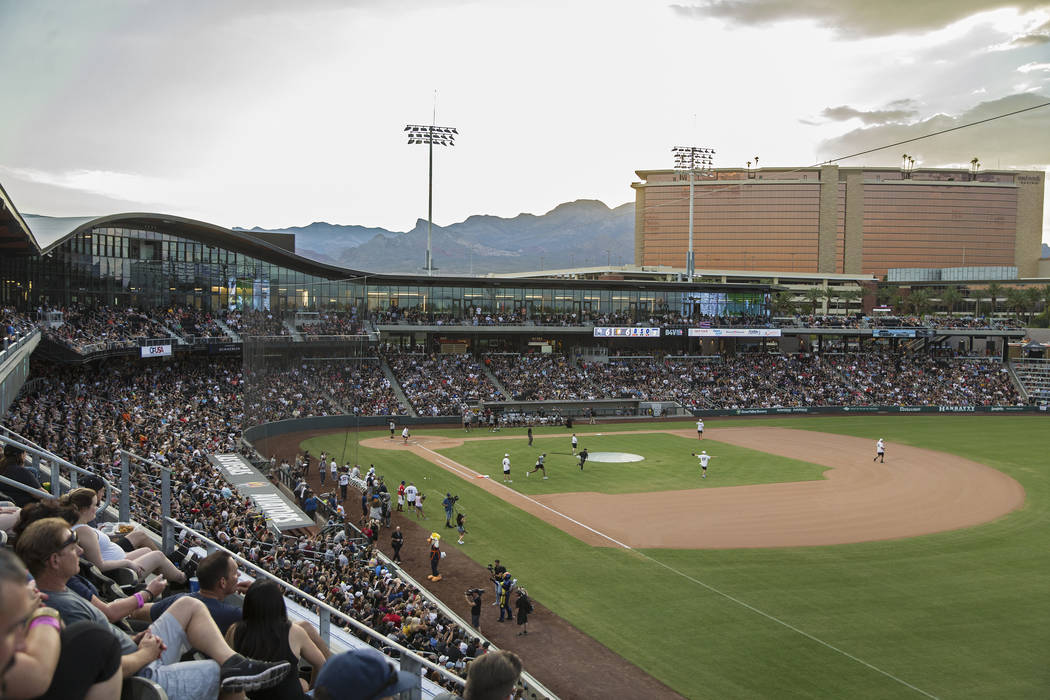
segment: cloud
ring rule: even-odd
[[[1050,168],[1050,140],[1045,137],[1050,131],[1050,106],[880,151],[842,162],[847,166],[896,164],[902,152],[907,152],[921,165],[931,167],[966,165],[975,156],[980,158],[986,168]],[[821,143],[817,148],[820,160],[837,158],[975,122],[1002,114],[1050,102],[1050,96],[1031,93],[1021,93],[978,104],[956,115],[940,114],[907,124],[895,123],[856,129]]]
[[[895,109],[863,111],[845,105],[841,106],[825,108],[820,115],[832,121],[846,121],[852,119],[860,119],[863,124],[870,125],[901,122],[918,115],[917,111],[913,109]],[[911,103],[907,99],[899,102]]]
[[[1031,62],[1017,68],[1018,72],[1026,73],[1036,71],[1050,71],[1050,63],[1037,63]]]
[[[939,29],[978,13],[1012,7],[1021,12],[1050,8],[1046,0],[955,0],[940,2],[916,2],[912,0],[882,0],[876,3],[869,0],[701,0],[697,4],[685,5],[671,4],[672,10],[684,17],[700,19],[712,17],[744,25],[759,25],[798,20],[812,20],[845,36],[870,37],[919,33]]]

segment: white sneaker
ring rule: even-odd
[[[543,477],[544,481],[545,480],[549,478],[546,476]]]
[[[526,472],[526,477],[528,477],[529,476],[531,472]]]

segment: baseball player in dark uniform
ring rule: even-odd
[[[583,471],[585,462],[587,461],[588,456],[588,452],[586,448],[583,448],[579,454],[579,466],[581,471]]]

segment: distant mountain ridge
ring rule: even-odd
[[[561,204],[541,216],[524,213],[512,218],[476,214],[461,222],[447,226],[433,226],[431,235],[434,266],[440,274],[508,272],[633,263],[635,207],[633,201],[611,209],[598,200],[579,200]],[[236,231],[291,233],[296,234],[296,250],[298,254],[323,262],[365,271],[389,273],[419,273],[424,263],[428,222],[420,218],[409,232],[395,232],[384,229],[316,222],[306,226],[275,229],[235,227]]]

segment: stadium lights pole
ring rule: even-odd
[[[406,125],[403,131],[407,132],[409,145],[420,144],[428,145],[429,156],[428,173],[428,219],[426,256],[424,268],[428,276],[432,275],[434,268],[432,263],[431,244],[432,212],[433,155],[433,148],[435,144],[445,146],[454,146],[454,140],[458,132],[456,128],[450,127],[436,126],[432,124],[428,126],[420,125]]]
[[[686,170],[689,174],[689,207],[687,269],[687,278],[689,282],[693,281],[695,270],[695,259],[693,243],[694,215],[695,176],[698,174],[710,176],[714,158],[715,150],[711,148],[689,147],[677,146],[672,148],[672,153],[674,161],[674,169],[679,171]]]

